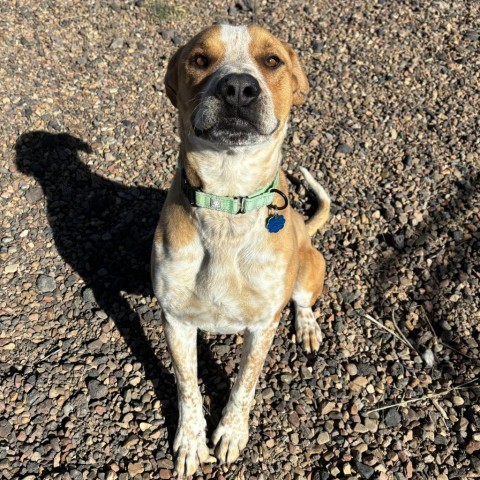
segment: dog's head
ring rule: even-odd
[[[238,146],[259,144],[277,136],[282,132],[292,105],[301,103],[309,88],[307,79],[295,53],[291,47],[276,38],[263,28],[256,26],[236,26],[223,25],[207,28],[178,50],[169,62],[165,82],[167,94],[173,105],[179,109],[182,132],[190,137],[195,137],[216,145]]]

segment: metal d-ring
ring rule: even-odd
[[[276,189],[271,189],[270,192],[278,193],[283,199],[285,203],[284,204],[283,206],[279,207],[275,205],[271,204],[267,206],[275,210],[281,210],[285,209],[288,205],[288,199],[286,195],[281,191]]]

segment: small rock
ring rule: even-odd
[[[460,406],[464,404],[465,403],[463,398],[460,396],[454,396],[452,399],[454,405],[456,406]]]
[[[359,377],[358,377],[352,382],[356,385],[360,387],[366,387],[366,386],[368,383],[368,381],[366,377],[361,376]]]
[[[322,445],[328,443],[330,440],[330,434],[327,432],[321,432],[318,436],[316,440],[319,445]]]
[[[296,428],[298,428],[300,424],[300,420],[298,414],[295,412],[291,412],[289,416],[289,420],[290,424]]]
[[[401,416],[398,411],[397,409],[389,409],[385,417],[385,425],[388,427],[392,427],[398,425],[401,421]]]
[[[355,426],[354,431],[360,433],[365,433],[369,432],[369,428],[365,425],[361,423],[357,423]]]
[[[452,329],[452,328],[448,321],[444,320],[442,320],[439,324],[442,329],[446,331],[451,331]]]
[[[425,363],[429,368],[433,367],[434,361],[434,356],[433,351],[429,348],[427,348],[423,354],[422,356]]]
[[[17,272],[18,268],[19,268],[19,264],[18,263],[16,264],[11,264],[7,265],[4,269],[4,273],[9,274],[9,273],[13,273]]]
[[[314,40],[312,43],[312,48],[315,53],[319,53],[323,50],[321,42],[318,40]]]
[[[352,376],[353,376],[357,375],[358,371],[357,366],[354,364],[348,364],[346,367],[347,372]]]
[[[111,43],[109,47],[111,49],[117,49],[122,48],[125,42],[125,39],[122,37],[116,37]]]
[[[293,375],[291,374],[284,374],[282,375],[281,376],[281,381],[286,384],[290,384],[291,383],[293,379]]]
[[[268,388],[262,391],[262,398],[266,400],[273,398],[274,394],[274,392],[272,388]]]
[[[157,462],[159,468],[170,470],[174,468],[174,464],[173,461],[167,458],[163,458]]]
[[[479,33],[475,31],[467,31],[464,33],[464,37],[470,40],[475,40],[473,41],[479,40],[480,36],[480,33]]]
[[[335,403],[333,402],[327,402],[322,408],[321,413],[322,415],[326,415],[332,411],[335,407]]]
[[[358,472],[361,476],[362,478],[367,479],[371,478],[374,473],[374,469],[373,468],[358,461],[356,463],[356,467]]]
[[[161,33],[162,38],[165,40],[172,41],[176,34],[176,31],[174,30],[162,30]]]
[[[137,436],[133,434],[132,434],[128,436],[123,445],[127,449],[137,444],[138,444],[139,440]]]
[[[336,148],[335,153],[350,155],[353,151],[352,147],[350,146],[346,143],[341,143],[343,144],[339,144]]]
[[[373,433],[375,433],[378,429],[378,420],[371,418],[366,418],[365,421],[365,425],[368,430]]]
[[[54,291],[56,287],[56,283],[54,278],[48,275],[43,274],[38,276],[36,283],[37,288],[40,292],[45,293]]]
[[[41,187],[37,186],[38,187],[33,187],[29,188],[25,195],[27,201],[31,204],[37,203],[39,200],[43,198],[43,191]]]
[[[85,302],[95,302],[95,297],[92,289],[90,288],[85,288],[82,292],[82,297]]]
[[[108,390],[107,386],[103,384],[96,380],[90,380],[88,384],[88,390],[91,398],[94,399],[101,399],[108,395]]]
[[[0,420],[0,438],[6,439],[8,436],[12,431],[13,427],[8,420]]]
[[[475,452],[480,450],[480,441],[470,441],[466,448],[466,453],[468,453],[470,455],[474,453]]]
[[[136,475],[144,472],[144,468],[142,464],[143,463],[137,462],[139,463],[132,463],[128,465],[128,471],[131,477],[133,477]]]
[[[152,428],[152,425],[149,423],[145,422],[141,422],[139,426],[140,426],[140,430],[143,432]]]

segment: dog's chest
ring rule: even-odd
[[[284,297],[283,280],[287,264],[266,239],[268,233],[263,226],[263,231],[255,224],[250,226],[242,225],[233,227],[214,218],[209,218],[202,226],[201,233],[189,244],[176,252],[164,252],[156,269],[160,273],[155,280],[156,293],[165,311],[181,320],[193,323],[199,328],[217,333],[233,333],[241,330],[248,326],[270,321],[281,306]]]

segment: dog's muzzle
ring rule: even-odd
[[[259,81],[250,73],[229,72],[220,77],[217,81],[211,83],[192,119],[195,135],[218,144],[229,145],[243,145],[254,144],[262,141],[276,130],[278,123],[274,116],[271,99],[267,93],[263,92]]]

